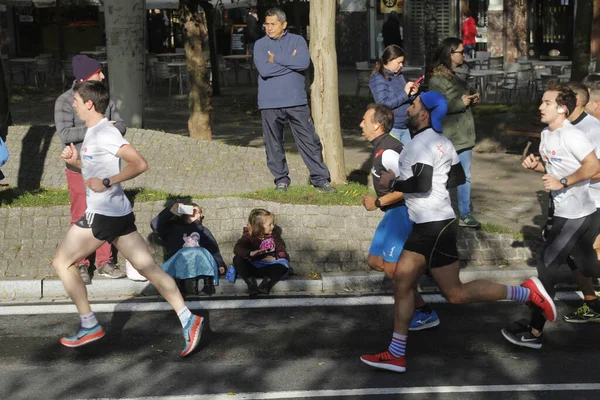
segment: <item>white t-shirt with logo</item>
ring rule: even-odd
[[[82,172],[84,180],[94,177],[101,179],[112,177],[120,172],[120,158],[115,155],[123,145],[129,144],[115,127],[104,117],[99,123],[92,127],[88,128],[81,148]],[[125,216],[132,212],[131,204],[125,195],[120,184],[116,184],[101,192],[95,192],[86,187],[86,200],[87,204],[86,213],[94,213],[114,217]]]
[[[581,167],[583,159],[591,153],[595,151],[595,147],[581,130],[577,129],[568,121],[564,121],[563,126],[553,131],[547,128],[542,131],[541,137],[540,154],[545,163],[547,172],[558,179],[571,175]],[[596,211],[596,205],[590,194],[589,187],[589,180],[585,180],[560,190],[553,191],[552,195],[555,209],[554,215],[564,218],[571,219],[581,218],[591,214]]]
[[[584,118],[573,126],[584,132],[590,141],[595,147],[596,157],[600,158],[600,121],[590,115],[586,114]],[[591,196],[595,203],[596,208],[600,208],[600,181],[590,181],[589,188]]]
[[[449,193],[446,187],[449,172],[452,166],[460,162],[457,152],[449,139],[429,128],[415,135],[400,154],[399,163],[399,178],[405,180],[413,176],[412,166],[418,163],[428,165],[433,167],[432,187],[427,193],[405,193],[404,196],[410,219],[416,223],[424,223],[452,219],[456,216],[451,204]]]

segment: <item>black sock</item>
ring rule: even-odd
[[[432,309],[427,305],[429,304],[426,304],[420,307],[417,307],[418,310],[424,313],[430,314],[432,313]]]

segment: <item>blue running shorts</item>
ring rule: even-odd
[[[384,261],[392,263],[397,262],[403,249],[404,245],[412,230],[413,222],[409,219],[407,206],[400,206],[385,211],[383,218],[379,224],[373,238],[371,246],[368,254],[382,257]]]

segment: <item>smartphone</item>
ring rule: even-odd
[[[194,211],[193,206],[189,205],[178,204],[178,213],[181,214],[189,215],[193,215]]]
[[[417,81],[416,80],[415,85],[419,85],[424,79],[425,77],[424,75],[420,77],[419,77]]]

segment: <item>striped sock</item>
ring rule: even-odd
[[[403,357],[405,354],[407,338],[407,335],[402,335],[395,332],[394,331],[392,340],[389,346],[388,351],[395,357]]]
[[[86,314],[80,315],[81,322],[81,326],[84,328],[91,328],[98,324],[98,322],[93,312],[91,312]]]
[[[526,303],[528,301],[530,293],[530,289],[520,286],[506,286],[507,290],[507,300],[512,300],[517,301],[522,303]]]
[[[183,308],[177,312],[177,314],[183,327],[184,329],[189,319],[192,315],[190,310],[186,307]]]

